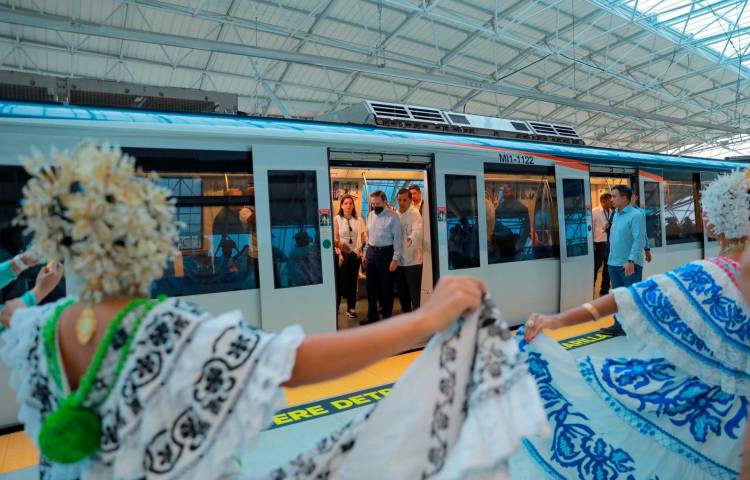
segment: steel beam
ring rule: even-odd
[[[524,97],[550,103],[566,105],[583,110],[599,111],[628,117],[645,118],[662,122],[728,132],[733,134],[750,133],[750,128],[739,128],[681,119],[638,110],[610,106],[551,95],[525,88],[502,86],[446,74],[433,74],[391,67],[378,66],[365,63],[286,51],[181,36],[86,22],[63,17],[5,8],[0,8],[0,14],[5,22],[39,28],[132,41],[211,51],[235,55],[304,64],[350,72],[362,71],[385,77],[401,78],[469,89],[477,89],[509,96]]]

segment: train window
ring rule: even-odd
[[[546,258],[559,257],[559,242],[554,170],[547,167],[539,167],[527,168],[522,171],[507,172],[505,167],[500,167],[489,164],[485,166],[485,201],[487,228],[488,262],[492,264]]]
[[[695,242],[702,241],[702,222],[695,220],[700,218],[696,216],[699,195],[698,182],[696,182],[692,173],[673,170],[664,170],[665,224],[667,245]]]
[[[581,179],[562,179],[563,194],[564,226],[565,230],[566,246],[566,251],[567,257],[572,257],[588,255],[588,247],[586,199],[584,181]]]
[[[654,248],[662,246],[661,206],[658,182],[644,181],[644,204],[646,216],[646,230],[647,236],[650,246]]]
[[[445,175],[445,193],[447,212],[448,248],[448,270],[453,270],[480,267],[479,254],[478,213],[477,200],[477,185],[475,176],[457,175]]]
[[[162,279],[156,281],[152,289],[152,295],[164,294],[170,296],[202,294],[259,288],[258,256],[255,217],[254,185],[250,158],[248,152],[199,151],[191,150],[126,148],[122,150],[136,158],[136,164],[146,171],[156,171],[160,176],[159,183],[172,191],[177,207],[177,219],[183,223],[178,242],[179,252],[174,261],[169,264]]]
[[[322,284],[322,270],[318,216],[318,195],[315,171],[291,171],[273,170],[268,172],[269,201],[274,279],[275,288],[285,288],[318,284]]]

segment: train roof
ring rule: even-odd
[[[637,165],[657,167],[687,167],[695,170],[708,169],[733,170],[741,166],[734,162],[587,146],[578,146],[508,139],[482,137],[449,133],[394,129],[362,125],[342,124],[314,121],[206,114],[173,113],[138,110],[130,110],[50,104],[0,101],[0,119],[78,120],[83,121],[110,122],[114,124],[141,124],[244,128],[292,131],[302,134],[358,135],[392,140],[399,139],[411,144],[443,146],[517,153],[536,154],[552,158],[567,159],[612,165]]]

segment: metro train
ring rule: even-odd
[[[366,216],[368,192],[385,190],[392,202],[400,187],[421,186],[425,249],[422,294],[427,299],[438,276],[462,273],[483,279],[510,325],[521,324],[530,312],[555,312],[591,299],[594,294],[594,269],[591,209],[599,203],[599,194],[617,183],[629,183],[638,194],[640,207],[645,210],[653,261],[645,266],[644,276],[669,269],[690,260],[717,254],[718,244],[707,237],[700,218],[700,186],[720,172],[736,168],[736,163],[576,145],[514,139],[414,128],[233,116],[184,114],[0,101],[0,166],[3,200],[0,221],[6,227],[16,210],[25,176],[19,164],[34,148],[46,154],[52,149],[69,149],[85,138],[121,146],[145,170],[155,170],[177,198],[179,220],[183,221],[178,255],[163,279],[154,285],[154,293],[185,296],[215,313],[240,308],[251,324],[273,331],[295,322],[311,333],[328,332],[357,325],[359,321],[344,317],[336,305],[332,216],[338,213],[338,198],[346,192],[356,196],[358,214]],[[66,277],[68,293],[76,293],[75,279]],[[360,298],[367,294],[360,278]]]

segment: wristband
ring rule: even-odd
[[[29,268],[29,265],[27,265],[23,262],[22,257],[20,254],[14,257],[11,261],[14,266],[18,269],[19,273]]]
[[[599,311],[592,304],[588,302],[585,303],[581,306],[588,311],[592,316],[594,321],[600,320],[601,316],[601,315]]]

